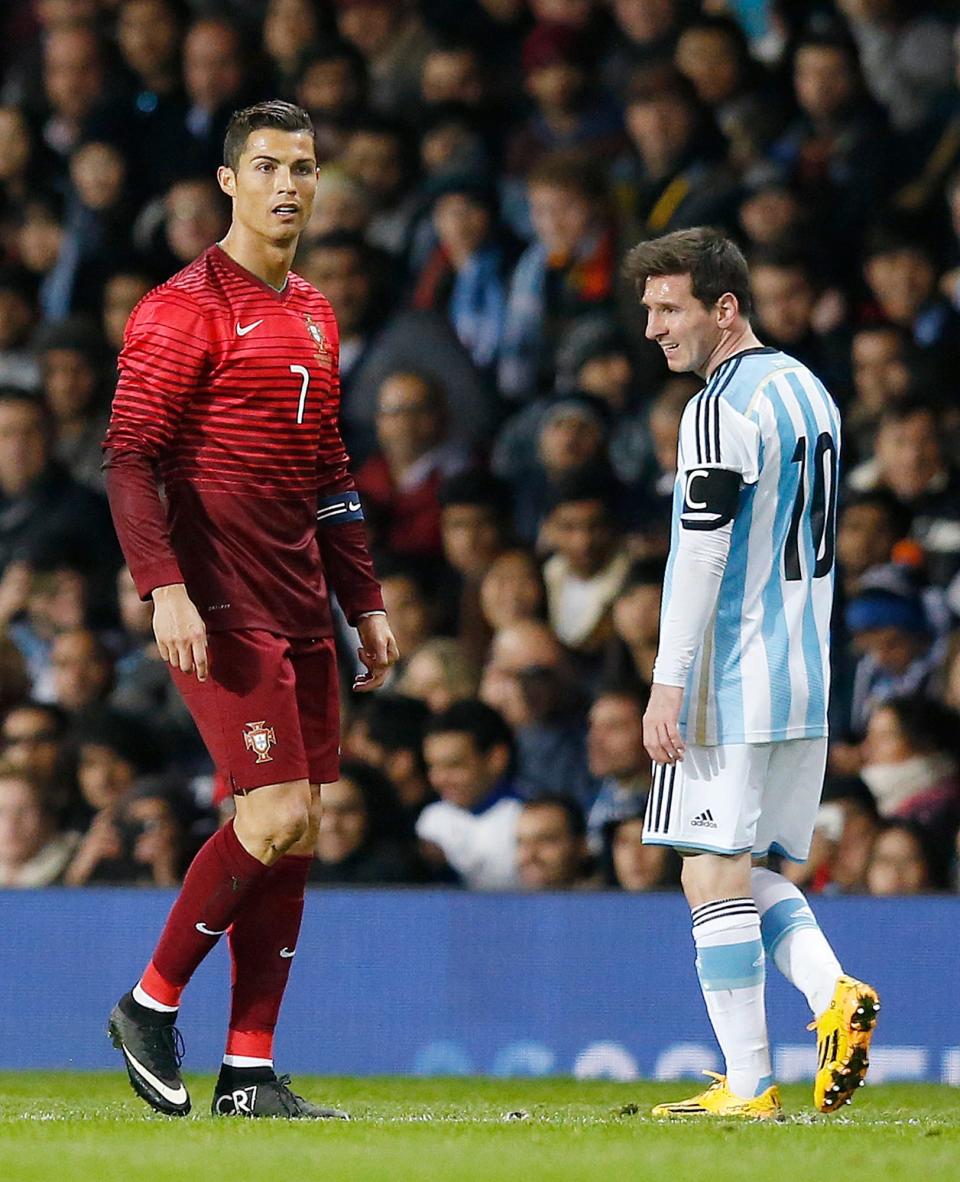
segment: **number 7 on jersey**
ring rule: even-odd
[[[309,370],[305,366],[297,364],[292,364],[289,366],[290,372],[301,377],[301,386],[296,421],[299,425],[303,423],[308,389],[310,378]]]

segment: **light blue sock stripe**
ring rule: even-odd
[[[697,970],[702,988],[705,992],[742,989],[760,984],[764,981],[765,969],[763,942],[760,938],[731,944],[698,947]]]
[[[761,918],[761,932],[763,944],[768,956],[772,957],[782,938],[790,932],[804,928],[815,928],[819,926],[809,907],[804,901],[792,897],[776,903],[765,912]]]

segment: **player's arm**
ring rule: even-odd
[[[206,365],[206,339],[202,315],[187,298],[156,293],[137,307],[130,321],[119,360],[119,377],[104,445],[106,488],[114,524],[128,566],[141,598],[154,600],[154,630],[162,658],[187,673],[195,670],[202,681],[207,675],[206,631],[202,619],[188,595],[180,567],[172,547],[166,515],[158,490],[155,462],[171,442],[184,409]]]
[[[754,426],[718,399],[696,410],[695,401],[688,406],[681,424],[678,464],[682,490],[676,542],[671,553],[670,590],[662,605],[659,643],[649,705],[644,717],[644,743],[653,761],[672,764],[683,757],[684,743],[678,727],[685,685],[715,608],[728,558],[741,487],[756,481],[759,434]],[[705,420],[710,415],[710,448],[706,447]]]
[[[339,392],[338,368],[335,361],[333,373],[332,412],[327,419],[328,425],[321,438],[318,460],[318,488],[317,535],[321,559],[328,584],[336,595],[349,623],[358,629],[361,642],[357,655],[367,671],[355,678],[354,689],[366,692],[379,688],[385,680],[389,667],[399,659],[399,651],[385,612],[379,583],[375,575],[367,541],[362,504],[350,471],[349,460],[338,428]]]

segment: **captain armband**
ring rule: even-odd
[[[319,498],[317,516],[318,526],[331,526],[351,522],[364,520],[363,512],[359,495],[354,489],[347,492],[333,494]]]
[[[711,468],[693,468],[686,471],[684,478],[684,499],[680,519],[681,526],[688,530],[715,530],[727,525],[733,518],[737,509],[742,478],[739,472],[727,469]]]

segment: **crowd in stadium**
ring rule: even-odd
[[[235,109],[271,96],[300,103],[314,118],[321,164],[318,199],[294,267],[330,299],[340,324],[342,419],[390,619],[403,657],[385,690],[366,699],[344,690],[343,775],[323,792],[324,815],[312,880],[318,884],[460,884],[472,889],[667,889],[679,883],[677,855],[641,842],[650,770],[641,724],[656,648],[680,413],[700,382],[667,373],[660,349],[645,341],[637,294],[621,276],[623,254],[640,239],[700,223],[721,226],[740,242],[750,262],[758,336],[808,364],[839,401],[845,430],[837,527],[831,758],[810,861],[785,870],[807,890],[885,895],[959,889],[960,773],[960,29],[952,5],[895,0],[231,0],[14,0],[0,15],[0,885],[177,884],[195,849],[232,807],[152,640],[151,604],[140,601],[122,561],[103,491],[101,450],[125,323],[137,300],[224,234],[230,209],[215,180],[227,118]],[[340,643],[345,688],[354,673],[355,643],[341,620]]]

